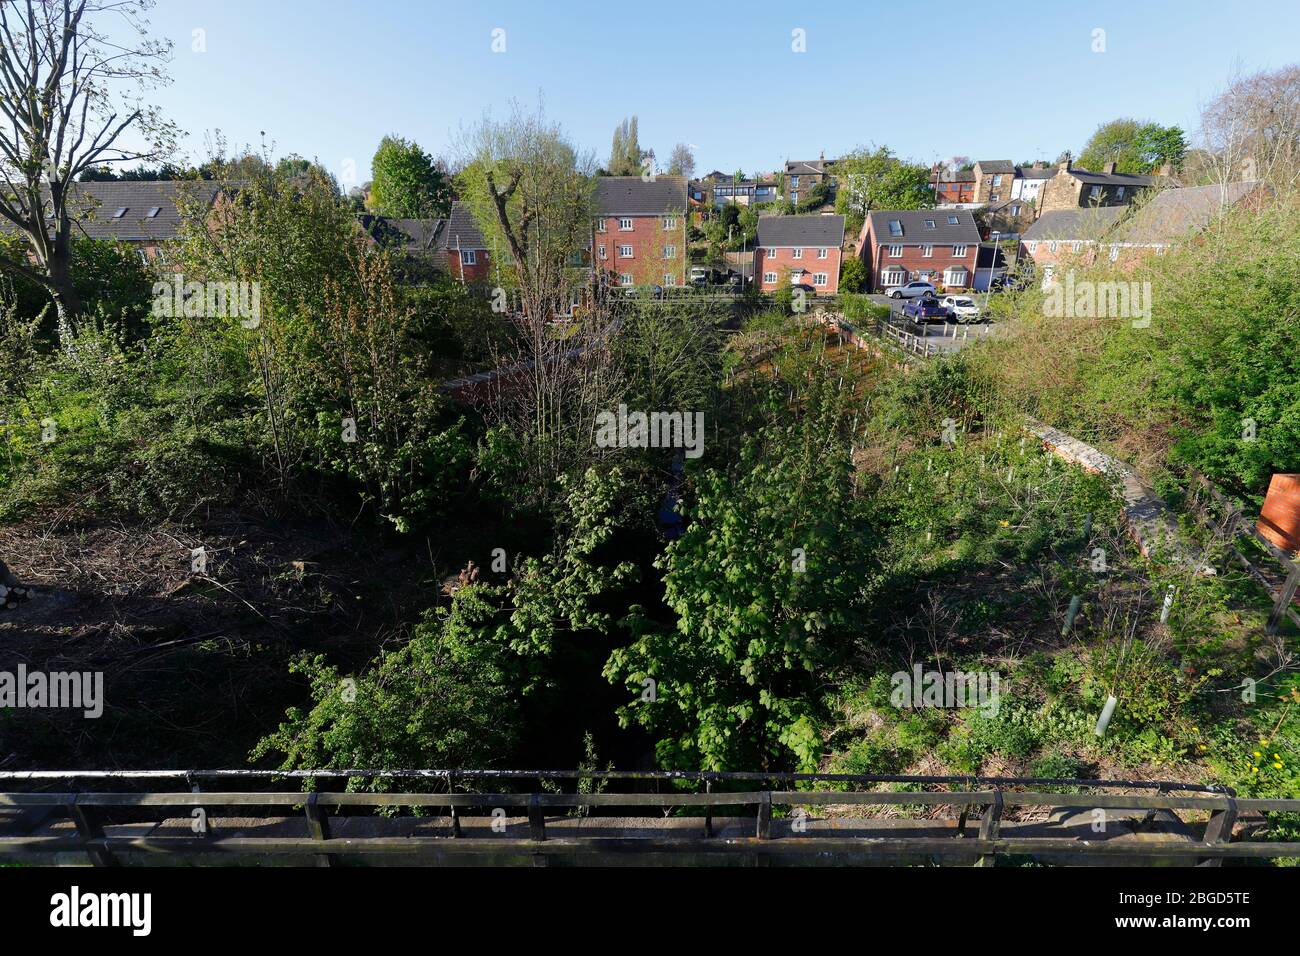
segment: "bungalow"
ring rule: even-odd
[[[831,295],[837,293],[844,233],[844,216],[811,214],[810,215],[764,216],[759,218],[754,256],[754,275],[759,277],[759,289],[763,292],[772,292],[784,285],[808,286],[817,294]]]
[[[948,288],[964,289],[971,286],[981,237],[971,212],[966,209],[940,210],[872,211],[866,216],[859,238],[858,254],[866,266],[870,291],[885,293],[910,281],[923,280]]]
[[[616,285],[655,285],[674,286],[686,284],[688,191],[686,179],[682,176],[660,175],[647,181],[638,176],[602,177],[597,180],[596,193],[597,213],[592,242],[592,265],[606,282]]]

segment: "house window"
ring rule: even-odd
[[[606,220],[602,218],[597,220],[597,232],[606,232]]]
[[[777,272],[763,272],[763,282],[767,284],[777,283]]]
[[[903,231],[901,221],[897,220],[890,220],[888,224],[889,232],[891,236],[903,236]]]
[[[797,205],[798,201],[798,192],[794,191],[791,195],[791,202]]]
[[[819,248],[817,258],[820,259],[828,259],[828,248]]]
[[[958,217],[954,215],[951,215],[947,217],[948,224],[953,225],[957,225],[959,221]]]
[[[967,270],[963,267],[949,267],[944,273],[944,284],[948,286],[966,286]]]
[[[828,273],[813,273],[813,286],[826,286],[828,283]]]
[[[634,277],[630,274],[624,273],[620,275],[620,283],[625,286],[630,286],[634,284]]]
[[[901,285],[906,279],[906,274],[904,270],[891,268],[882,271],[881,276],[882,285],[887,286],[892,286]]]
[[[921,246],[921,256],[927,258],[932,257],[933,253],[933,245],[927,244]]]
[[[662,225],[664,229],[676,229],[676,217],[666,216],[662,220]]]
[[[953,258],[964,258],[967,254],[967,245],[953,245]]]
[[[892,258],[900,258],[903,254],[903,245],[891,245],[888,247],[889,251],[889,256]]]
[[[1002,174],[995,174],[992,178],[992,186],[996,188],[1000,187],[1002,179]]]
[[[936,229],[936,224],[935,220],[931,219],[924,220],[925,228],[930,229]]]
[[[461,265],[476,265],[476,250],[461,250]]]
[[[1098,185],[1093,185],[1090,190],[1090,199],[1099,199],[1102,194],[1102,187]]]
[[[123,218],[128,210],[128,207],[118,207],[113,215],[113,218],[118,219]]]
[[[607,249],[605,244],[598,244],[598,258],[602,260],[607,259]]]
[[[663,259],[672,259],[676,257],[676,246],[671,244],[663,246]]]
[[[778,250],[775,248],[770,248],[766,250],[766,258],[776,259]]]
[[[999,199],[999,194],[995,192],[990,194],[990,200],[993,202],[997,202]]]
[[[1123,199],[1125,192],[1125,186],[1118,186],[1116,192],[1116,198]]]
[[[799,176],[791,176],[791,186],[796,189],[799,185]]]
[[[1016,204],[1011,207],[1011,215],[1014,217],[1018,217],[1020,214],[1020,205]]]
[[[1075,253],[1079,253],[1081,250],[1083,245],[1082,241],[1074,241],[1072,244],[1072,251]]]
[[[1109,258],[1111,262],[1117,261],[1120,249],[1118,245],[1111,245],[1109,253]]]
[[[619,229],[622,231],[629,231],[633,229],[634,225],[632,218],[619,218]]]
[[[1032,254],[1036,249],[1038,244],[1037,241],[1029,241],[1025,243],[1027,252]]]
[[[633,257],[633,247],[630,245],[620,245],[618,248],[618,254],[620,258],[629,258]]]
[[[675,286],[675,274],[671,273],[665,273],[663,279],[663,285],[668,286]]]
[[[151,207],[146,214],[146,218],[156,218],[161,211],[161,207]]]
[[[803,251],[802,248],[797,247],[792,250],[792,259],[801,259]]]
[[[1058,241],[1051,241],[1048,245],[1049,252],[1055,253],[1058,251],[1059,243]]]

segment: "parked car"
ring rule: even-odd
[[[890,297],[895,299],[914,298],[926,295],[935,295],[937,291],[935,286],[931,283],[926,281],[913,281],[896,288],[889,293]]]
[[[702,286],[708,284],[711,278],[711,270],[706,267],[697,266],[690,269],[690,284],[697,286]]]
[[[902,308],[902,313],[908,318],[919,323],[924,323],[934,320],[945,321],[951,316],[948,308],[932,295],[913,299],[905,303]]]
[[[949,310],[949,314],[959,323],[965,324],[982,321],[981,309],[971,297],[962,295],[951,295],[944,297],[940,300],[941,304]]]

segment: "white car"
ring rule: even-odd
[[[981,310],[972,298],[962,295],[950,295],[941,299],[941,304],[946,307],[958,323],[969,323],[981,321]]]
[[[924,281],[913,281],[894,289],[888,293],[889,297],[896,299],[913,298],[935,294],[937,290],[932,283]]]

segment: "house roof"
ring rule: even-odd
[[[976,162],[982,172],[987,173],[1003,174],[1015,172],[1015,166],[1010,160],[984,160]]]
[[[813,175],[826,174],[828,161],[821,159],[808,161],[786,161],[785,170],[786,174],[801,175]]]
[[[200,180],[173,180],[169,181],[132,181],[76,182],[71,185],[67,206],[70,217],[75,221],[74,233],[96,239],[143,242],[171,241],[179,235],[182,217],[178,203],[194,202],[204,208],[210,205],[220,191],[233,185]],[[5,219],[0,225],[0,232],[13,234],[18,228]]]
[[[1164,177],[1136,174],[1095,172],[1078,168],[1070,168],[1069,173],[1085,184],[1092,185],[1103,185],[1148,186],[1164,181]]]
[[[640,176],[602,177],[597,180],[596,198],[599,214],[605,216],[640,216],[661,215],[684,212],[687,207],[686,179],[681,176],[659,175],[649,181],[644,181]]]
[[[759,217],[757,227],[757,245],[772,247],[812,246],[839,247],[843,242],[845,218],[838,215],[778,215]]]
[[[1111,238],[1117,241],[1138,244],[1169,244],[1189,232],[1204,229],[1216,218],[1233,205],[1260,189],[1262,184],[1257,181],[1242,181],[1234,183],[1167,189],[1159,193],[1139,209],[1119,227]]]
[[[939,178],[939,182],[954,182],[958,183],[967,182],[974,182],[976,178],[973,168],[964,170],[948,171],[940,171]]]
[[[1104,206],[1045,212],[1022,234],[1022,239],[1030,241],[1056,240],[1098,239],[1113,226],[1128,209],[1123,206]]]
[[[868,214],[872,232],[878,243],[898,244],[953,243],[979,244],[980,234],[971,212],[966,209],[946,209],[939,210],[872,211]],[[902,226],[902,235],[892,235],[888,224],[896,219]],[[927,225],[928,221],[934,221],[934,229]],[[958,222],[949,222],[954,217]]]
[[[487,248],[477,223],[468,206],[460,202],[453,202],[450,214],[437,240],[437,247],[441,250],[473,249],[478,250]]]
[[[1023,179],[1040,179],[1045,180],[1054,177],[1059,170],[1055,165],[1036,169],[1029,167],[1016,167],[1016,175]]]
[[[401,219],[362,213],[358,218],[363,230],[380,245],[400,247],[412,251],[430,250],[438,248],[442,232],[449,220],[443,219]]]

